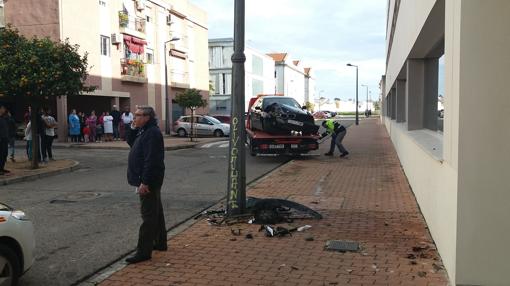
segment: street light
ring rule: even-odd
[[[324,91],[325,90],[320,90],[319,93],[319,111],[321,111],[321,101],[324,99],[321,95]]]
[[[358,125],[359,125],[359,121],[358,106],[358,67],[357,65],[353,65],[349,63],[348,62],[347,66],[354,67],[356,67],[356,111],[355,124]]]
[[[165,133],[170,135],[171,131],[172,111],[172,104],[170,99],[169,101],[168,86],[168,81],[167,60],[167,48],[166,50],[167,43],[180,40],[181,39],[177,37],[173,37],[173,38],[165,42],[164,43],[164,54],[165,76]]]
[[[366,87],[366,107],[365,114],[368,118],[368,85],[361,84],[361,86]]]

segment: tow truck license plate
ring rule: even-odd
[[[297,144],[291,144],[291,148],[294,149],[298,149],[299,147],[299,145]]]
[[[285,147],[285,145],[283,144],[270,144],[269,147],[271,149],[284,149]]]
[[[299,126],[303,126],[303,122],[301,122],[289,119],[288,122],[290,124],[296,125]]]

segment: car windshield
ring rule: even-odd
[[[264,109],[274,103],[277,103],[282,105],[286,105],[294,107],[301,109],[301,107],[298,102],[294,99],[289,97],[272,97],[270,98],[265,98],[263,101],[263,109]]]
[[[210,121],[215,124],[221,124],[221,122],[217,119],[213,117],[206,116],[205,118],[206,118]]]
[[[0,211],[11,211],[12,209],[8,206],[1,203],[0,204]]]

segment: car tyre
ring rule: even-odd
[[[21,274],[21,264],[19,259],[15,252],[10,248],[4,245],[0,245],[0,285],[6,285],[17,286],[19,277]]]
[[[214,131],[214,136],[217,137],[223,137],[224,135],[223,131],[222,131],[218,129]]]
[[[186,137],[187,135],[187,133],[185,129],[181,128],[177,131],[179,137]]]

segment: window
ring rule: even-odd
[[[152,18],[150,16],[146,16],[146,22],[148,23],[152,22]]]
[[[102,0],[99,0],[99,5],[103,7],[106,7],[106,2]]]
[[[252,58],[252,70],[253,74],[261,76],[263,76],[263,59],[260,57],[254,55]]]
[[[153,51],[148,49],[146,55],[146,63],[149,64],[153,64],[154,62],[154,56]]]
[[[106,36],[101,36],[100,39],[100,45],[101,55],[106,56],[110,56],[110,38]]]

